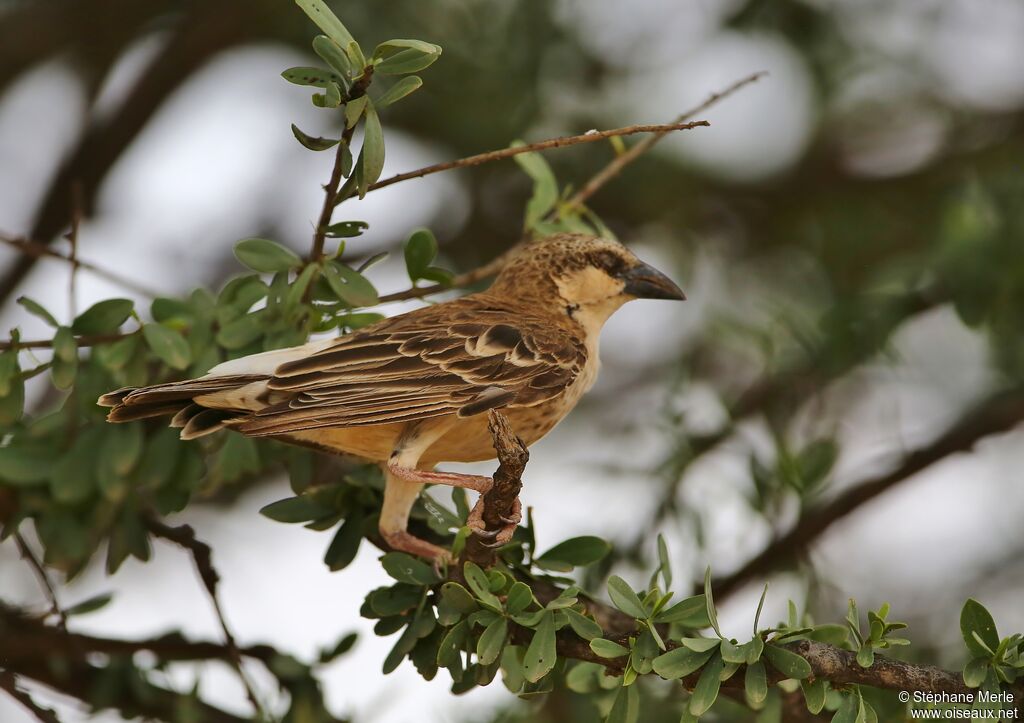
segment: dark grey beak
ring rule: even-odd
[[[638,298],[657,299],[686,300],[685,294],[674,282],[661,272],[644,263],[640,263],[627,271],[621,277],[625,283],[624,292]]]

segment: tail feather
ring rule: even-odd
[[[228,392],[267,378],[263,375],[232,375],[230,376],[208,377],[139,388],[127,387],[102,395],[97,402],[101,406],[111,407],[106,420],[116,423],[127,422],[158,416],[174,415],[169,426],[182,428],[181,437],[186,440],[212,433],[224,427],[227,422],[249,414],[252,410],[224,408],[210,408],[193,401],[195,397],[214,395],[219,392]]]

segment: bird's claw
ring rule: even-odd
[[[497,530],[488,530],[484,522],[483,517],[484,502],[482,496],[471,511],[467,523],[475,536],[487,541],[479,543],[483,546],[492,549],[506,544],[511,540],[517,526],[521,520],[521,502],[516,498],[510,516],[499,515],[498,517],[505,525]]]

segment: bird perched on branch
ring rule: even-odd
[[[668,277],[646,264],[618,242],[582,234],[560,234],[530,244],[508,262],[488,290],[402,314],[338,338],[256,354],[222,363],[201,378],[140,388],[125,388],[100,397],[100,405],[112,407],[107,420],[118,423],[171,413],[183,439],[193,439],[223,429],[355,455],[383,464],[387,479],[379,527],[390,547],[435,560],[445,559],[448,551],[410,534],[406,528],[411,509],[424,484],[445,484],[485,492],[493,483],[489,477],[433,471],[437,463],[482,461],[496,457],[487,427],[487,410],[500,409],[527,445],[539,440],[564,418],[597,379],[599,331],[610,315],[631,298],[684,299],[684,294]],[[497,534],[484,532],[479,501],[468,518],[470,527],[500,544],[509,540],[520,518],[518,506]]]

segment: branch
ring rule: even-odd
[[[101,344],[114,342],[136,334],[138,331],[124,333],[116,333],[92,335],[87,335],[75,337],[77,347],[89,347]],[[0,352],[12,349],[20,350],[25,349],[34,349],[53,348],[53,339],[46,340],[16,341],[6,340],[0,341]]]
[[[567,201],[564,207],[569,208],[581,206],[602,187],[620,173],[624,168],[642,155],[668,134],[668,131],[658,131],[642,140],[625,152],[616,156],[600,171],[596,174]],[[735,82],[727,88],[711,94],[704,102],[680,115],[674,122],[683,123],[748,85],[767,75],[767,71],[760,71]]]
[[[491,409],[488,413],[488,426],[500,465],[493,476],[493,486],[481,496],[483,507],[482,517],[487,531],[500,531],[505,525],[501,517],[510,517],[522,486],[521,476],[529,459],[529,453],[525,444],[514,432],[506,416],[499,411]],[[477,564],[486,569],[495,564],[496,552],[475,535],[471,535],[466,543],[463,558]]]
[[[715,432],[687,437],[684,458],[675,463],[672,479],[666,484],[651,520],[643,529],[648,530],[660,523],[675,511],[678,487],[686,470],[698,459],[732,437],[739,422],[762,413],[770,413],[784,407],[797,409],[821,392],[831,382],[874,356],[878,346],[868,343],[858,345],[838,364],[828,356],[828,350],[834,348],[827,338],[815,352],[791,367],[763,377],[738,396],[727,408],[728,424]],[[942,289],[934,287],[909,293],[892,303],[888,334],[910,318],[939,306],[949,298]],[[632,541],[620,547],[619,557],[634,559],[649,540],[649,534],[641,533]]]
[[[17,677],[8,671],[0,670],[0,687],[30,712],[42,723],[61,723],[54,710],[42,706],[35,701],[28,692],[23,690],[17,686]]]
[[[739,589],[744,583],[764,575],[788,563],[839,520],[852,513],[871,500],[934,464],[952,455],[969,451],[981,440],[989,436],[1010,431],[1024,419],[1024,389],[1020,388],[994,395],[969,411],[955,424],[933,442],[906,455],[901,463],[889,473],[862,481],[844,492],[831,502],[804,514],[790,531],[776,540],[736,572],[713,582],[716,597],[720,600]]]
[[[711,126],[708,121],[694,121],[687,123],[676,122],[668,124],[636,125],[601,131],[592,130],[583,134],[554,138],[526,145],[513,147],[482,153],[452,161],[435,164],[393,176],[370,185],[367,191],[372,191],[404,181],[452,169],[474,166],[515,156],[524,153],[599,141],[612,137],[630,135],[640,133],[657,133],[664,134],[674,131]]]
[[[196,538],[194,531],[189,525],[172,527],[150,517],[146,522],[148,529],[156,536],[172,542],[184,548],[190,552],[197,571],[212,602],[216,616],[222,630],[230,660],[245,688],[249,701],[260,718],[266,718],[252,685],[243,668],[241,655],[235,639],[229,628],[217,595],[217,586],[219,582],[219,576],[212,564],[212,551],[209,546]]]
[[[45,569],[24,539],[20,532],[15,531],[14,536],[16,544],[23,559],[27,561],[38,579],[50,603],[50,615],[56,616],[58,628],[66,633],[67,627],[67,616],[60,605],[54,588]]]
[[[323,207],[315,229],[312,248],[309,259],[312,264],[322,258],[327,228],[330,224],[331,217],[338,202],[338,195],[341,184],[343,160],[346,153],[350,153],[350,143],[355,130],[355,123],[350,128],[346,121],[344,130],[337,147],[334,164],[329,182],[324,187],[325,194]],[[364,68],[359,79],[355,81],[346,98],[345,104],[360,97],[364,96],[372,80],[374,68],[372,64]]]
[[[626,166],[652,147],[659,140],[672,131],[696,125],[710,125],[705,122],[690,124],[684,122],[764,76],[767,72],[759,72],[735,82],[728,87],[711,95],[705,102],[681,115],[674,123],[663,126],[644,126],[652,135],[625,153],[615,158],[603,169],[589,180],[584,185],[568,202],[569,207],[582,204]],[[487,264],[457,277],[450,284],[415,287],[380,297],[381,303],[420,298],[449,289],[468,286],[498,273],[520,245],[517,244]],[[498,159],[493,154],[503,153],[505,157],[532,150],[544,150],[534,145],[482,154],[447,163],[438,164],[395,176],[371,185],[369,190],[448,169],[478,164]],[[589,142],[606,137],[592,132],[572,138],[583,138],[579,142]],[[614,131],[604,131],[610,135],[627,135]],[[543,143],[552,144],[563,139],[554,139]],[[636,130],[642,126],[633,126]]]
[[[78,258],[73,251],[72,255],[66,255],[58,252],[41,243],[20,237],[0,234],[0,243],[4,243],[33,258],[53,258],[70,263],[73,269],[82,269],[125,289],[149,298],[153,298],[160,295],[157,291],[149,288],[129,278]]]

